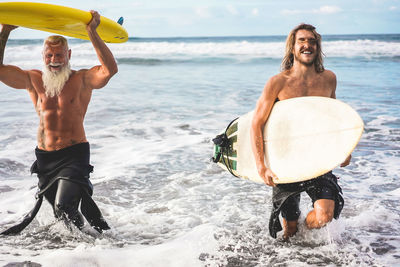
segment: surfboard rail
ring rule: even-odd
[[[74,8],[51,4],[26,2],[4,2],[0,4],[0,23],[14,25],[53,33],[86,40],[90,40],[86,30],[86,26],[90,21],[92,17],[91,13],[89,12]],[[97,29],[100,37],[107,43],[122,43],[128,41],[128,33],[120,24],[101,15],[100,24]]]

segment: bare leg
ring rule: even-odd
[[[335,203],[333,200],[327,199],[320,199],[316,201],[315,201],[313,210],[309,212],[306,218],[306,224],[309,229],[320,228],[324,226],[329,222],[332,221],[334,213]]]
[[[284,239],[287,240],[291,237],[295,235],[297,231],[298,219],[301,213],[299,207],[300,198],[300,194],[290,196],[284,203],[281,210],[283,221],[282,221],[284,233]]]
[[[284,217],[282,223],[283,221],[284,236],[283,236],[285,240],[287,240],[291,237],[295,235],[298,229],[297,227],[298,223],[298,221],[297,220],[293,221],[287,221]]]

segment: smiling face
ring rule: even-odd
[[[298,30],[295,37],[295,43],[293,49],[293,53],[295,61],[296,60],[302,64],[309,66],[313,65],[316,57],[317,55],[317,40],[313,33],[310,31],[302,29],[303,30]]]
[[[51,44],[45,44],[43,53],[43,57],[44,63],[49,70],[53,72],[57,72],[59,71],[68,64],[70,56],[70,50],[62,44],[53,45]]]
[[[302,23],[293,29],[289,34],[286,40],[286,44],[285,55],[282,61],[281,68],[283,71],[290,70],[293,66],[295,62],[298,63],[308,65],[314,65],[316,72],[320,73],[324,71],[323,60],[323,54],[321,48],[321,36],[316,30],[314,26],[307,24]]]
[[[43,85],[45,89],[46,96],[51,97],[58,96],[61,92],[69,78],[72,72],[71,71],[69,61],[71,54],[71,50],[68,49],[68,45],[67,41],[64,37],[60,36],[51,36],[46,39],[44,43],[43,56],[44,66],[42,74]]]

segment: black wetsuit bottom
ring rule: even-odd
[[[80,229],[84,224],[84,220],[81,214],[78,210],[79,204],[82,198],[82,193],[81,185],[75,183],[68,180],[60,179],[53,184],[46,192],[44,195],[53,208],[54,213],[55,217],[65,220],[67,222],[71,221]]]
[[[99,232],[110,228],[104,219],[98,207],[92,198],[93,191],[93,187],[89,179],[89,175],[92,171],[94,167],[89,164],[90,154],[90,150],[89,143],[81,143],[56,151],[46,151],[36,148],[35,152],[37,159],[33,164],[31,168],[31,173],[37,173],[39,179],[38,184],[39,191],[36,195],[37,200],[33,209],[25,216],[21,222],[0,233],[3,235],[16,234],[23,230],[34,218],[41,207],[43,196],[47,199],[52,206],[56,217],[71,221],[79,228],[83,226],[84,220],[78,209],[80,203],[80,210],[91,226]]]

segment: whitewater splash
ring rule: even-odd
[[[120,64],[147,65],[191,63],[248,63],[263,62],[267,60],[280,60],[283,56],[285,44],[284,38],[273,38],[220,37],[216,38],[179,38],[131,39],[125,44],[108,44]],[[394,40],[384,35],[379,39],[361,35],[350,40],[346,38],[340,39],[339,37],[323,40],[323,51],[327,58],[357,58],[400,61],[400,38]],[[41,60],[42,43],[28,44],[26,40],[13,40],[7,49],[5,62],[11,62],[21,66],[34,68]],[[82,67],[97,64],[94,50],[89,42],[73,40],[70,45],[72,52],[72,59],[71,64],[75,67]]]

